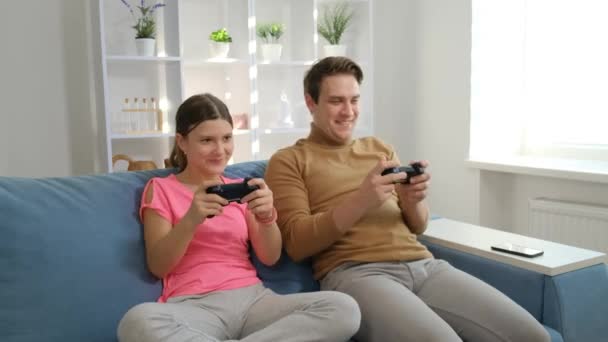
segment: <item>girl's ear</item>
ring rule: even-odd
[[[186,137],[185,137],[179,133],[176,133],[175,140],[177,145],[182,152],[186,152],[187,148],[187,141]]]

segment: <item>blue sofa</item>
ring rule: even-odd
[[[138,303],[157,300],[162,284],[146,270],[142,232],[137,213],[143,186],[150,177],[166,175],[173,170],[146,171],[60,178],[36,179],[0,177],[0,341],[8,342],[71,341],[114,341],[117,323],[128,308]],[[599,265],[554,277],[550,277],[435,245],[427,245],[435,255],[495,286],[524,307],[546,327],[555,341],[578,342],[608,341],[608,272],[605,265]],[[295,264],[284,256],[272,269],[261,265],[253,256],[253,261],[266,285],[280,293],[318,290],[318,284],[313,280],[310,263]],[[260,176],[265,172],[265,161],[239,163],[227,168],[226,174],[231,177]]]

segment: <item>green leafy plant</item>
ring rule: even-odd
[[[136,30],[136,39],[145,38],[149,38],[154,39],[156,34],[156,27],[155,20],[153,16],[154,13],[157,9],[166,6],[162,3],[157,3],[153,5],[147,5],[145,0],[140,0],[139,5],[134,7],[136,7],[140,13],[139,17],[136,17],[135,12],[130,4],[125,0],[120,0],[128,9],[135,20],[135,25],[131,27]]]
[[[216,42],[225,42],[227,43],[232,42],[232,38],[229,34],[227,30],[225,28],[221,28],[220,30],[214,31],[210,34],[209,39]]]
[[[261,23],[256,27],[257,36],[262,39],[266,43],[272,44],[277,43],[280,38],[284,33],[284,25],[280,23]]]
[[[317,32],[331,44],[334,45],[338,45],[343,34],[349,26],[353,17],[354,13],[347,2],[340,2],[332,6],[328,5],[324,7],[323,15],[317,25]]]

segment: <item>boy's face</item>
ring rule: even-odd
[[[359,114],[359,97],[360,99],[359,85],[355,77],[349,74],[338,74],[325,77],[321,84],[318,102],[316,104],[309,94],[306,94],[306,103],[308,108],[312,114],[314,124],[325,133],[328,137],[336,142],[341,144],[349,142],[352,138],[353,131]]]

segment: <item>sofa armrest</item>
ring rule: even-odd
[[[565,341],[570,342],[577,341],[584,342],[606,341],[608,334],[608,267],[604,263],[551,277],[547,276],[545,280],[543,322],[561,332]]]
[[[428,241],[422,240],[422,241],[436,258],[445,260],[455,267],[476,277],[489,284],[505,294],[528,311],[533,316],[542,323],[544,280],[545,276],[542,274],[468,253],[433,243]]]
[[[422,240],[436,258],[446,260],[457,268],[470,274],[495,287],[531,313],[539,322],[561,334],[564,342],[594,342],[604,341],[608,335],[608,265],[600,264],[554,276],[549,276],[461,251]],[[553,341],[559,340],[556,335]]]

